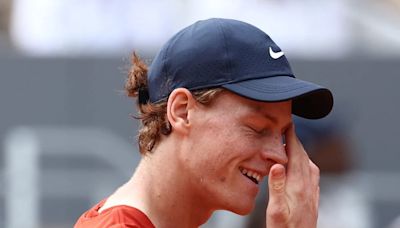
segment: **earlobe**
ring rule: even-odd
[[[173,131],[184,133],[187,131],[190,126],[189,116],[189,112],[195,101],[190,91],[184,88],[178,88],[173,91],[170,95],[168,99],[167,110],[167,117],[172,127]]]

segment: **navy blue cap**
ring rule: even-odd
[[[156,56],[150,67],[148,77],[148,90],[150,102],[155,103],[167,99],[169,95],[174,89],[183,87],[192,90],[221,87],[247,98],[259,101],[274,102],[289,100],[293,100],[292,109],[293,114],[306,118],[315,119],[324,117],[331,111],[333,104],[332,94],[328,89],[310,82],[300,80],[295,77],[283,52],[267,34],[254,26],[244,22],[228,19],[214,18],[197,22],[185,28],[173,36],[162,48]]]

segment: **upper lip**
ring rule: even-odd
[[[261,177],[267,176],[268,174],[267,170],[263,170],[254,168],[244,167],[246,166],[240,166],[243,168],[257,173],[260,174]]]
[[[244,169],[246,169],[248,171],[253,171],[251,172],[256,173],[260,175],[260,180],[268,174],[268,173],[265,169],[264,171],[260,169],[245,167],[246,166],[241,166],[238,168],[242,171]]]

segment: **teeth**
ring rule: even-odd
[[[259,182],[261,178],[261,175],[255,172],[242,168],[243,169],[240,169],[242,173],[243,174],[249,177],[251,177],[257,180],[257,182]]]

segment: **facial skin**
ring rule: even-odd
[[[285,165],[288,160],[282,140],[282,136],[291,123],[291,101],[273,103],[259,102],[244,98],[225,90],[210,104],[205,106],[197,103],[190,108],[187,115],[187,120],[190,124],[187,134],[182,139],[182,148],[180,156],[180,160],[185,170],[182,175],[189,175],[193,192],[195,192],[201,204],[213,209],[224,209],[240,214],[247,214],[253,209],[256,195],[259,189],[259,185],[255,183],[242,173],[243,169],[250,170],[257,173],[260,182],[269,172],[272,165],[276,163]]]
[[[170,94],[167,107],[167,116],[172,128],[171,135],[163,136],[152,152],[143,157],[131,179],[108,198],[101,210],[118,205],[126,205],[134,207],[145,213],[156,227],[198,227],[206,222],[215,210],[224,209],[240,214],[248,214],[254,206],[255,197],[259,189],[258,185],[242,174],[242,168],[258,172],[260,180],[268,174],[269,201],[266,211],[267,228],[287,228],[304,227],[315,228],[318,214],[319,188],[319,170],[309,159],[295,133],[294,126],[291,122],[291,102],[267,103],[249,100],[226,91],[220,94],[209,105],[203,105],[196,101],[188,90],[179,87]],[[282,135],[285,135],[286,147],[282,143]]]

